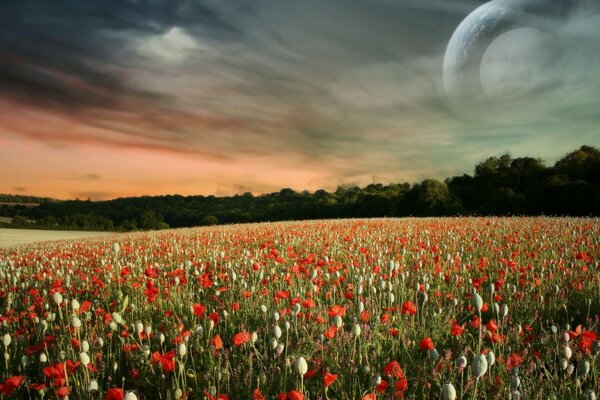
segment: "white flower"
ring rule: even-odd
[[[456,391],[454,387],[451,383],[448,383],[443,386],[442,394],[444,400],[455,400],[457,396]]]
[[[272,332],[274,337],[277,339],[279,339],[280,338],[282,334],[282,330],[281,329],[278,325],[274,325]]]
[[[352,333],[355,337],[359,337],[361,333],[361,328],[359,324],[355,323],[352,329]]]
[[[467,361],[466,357],[461,355],[456,360],[456,367],[459,368],[463,368],[467,365]]]
[[[9,334],[5,334],[2,339],[2,343],[4,347],[8,347],[11,344],[12,340],[11,336]]]
[[[270,347],[274,350],[277,348],[278,344],[278,342],[276,338],[271,338],[269,342]]]
[[[492,352],[494,351],[490,351],[486,354],[487,362],[488,362],[488,366],[490,366],[494,365],[495,361],[495,354]]]
[[[564,346],[562,349],[562,351],[564,358],[568,360],[570,359],[572,355],[572,351],[569,346]]]
[[[61,305],[63,301],[63,297],[62,296],[59,292],[55,292],[53,296],[53,299],[56,304],[60,306]]]
[[[77,317],[73,317],[71,322],[71,326],[76,329],[80,328],[82,325],[82,324],[81,320]]]
[[[477,293],[473,293],[471,299],[471,304],[477,311],[481,311],[481,310],[483,306],[483,300],[479,294]]]
[[[308,369],[308,366],[306,361],[303,357],[299,357],[293,362],[294,371],[298,374],[302,376],[307,373]]]
[[[90,363],[90,359],[89,355],[85,352],[81,352],[80,354],[79,352],[79,360],[82,365],[86,366]]]
[[[93,392],[98,391],[99,387],[98,383],[95,378],[92,380],[91,380],[88,386],[88,392]]]
[[[185,343],[180,343],[177,347],[177,352],[179,356],[180,357],[184,357],[187,353],[187,348]]]
[[[334,317],[333,323],[336,328],[341,328],[343,324],[343,320],[341,316],[338,315]]]
[[[115,312],[113,312],[112,315],[111,314],[113,320],[117,323],[122,325],[126,323],[125,322],[121,315],[119,313]]]
[[[487,360],[485,356],[480,354],[472,361],[471,368],[471,375],[476,378],[479,378],[483,376],[487,372],[488,366]]]

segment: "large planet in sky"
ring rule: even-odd
[[[498,37],[508,32],[525,28],[538,30],[542,32],[548,28],[548,21],[560,14],[564,3],[560,1],[540,0],[493,0],[478,7],[462,21],[453,34],[447,46],[443,64],[443,80],[445,92],[449,100],[466,101],[476,101],[486,96],[481,80],[481,63],[487,49]]]

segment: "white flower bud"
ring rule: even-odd
[[[570,359],[572,355],[572,351],[569,346],[563,346],[562,349],[562,353],[565,359],[568,360]]]
[[[308,366],[306,361],[303,357],[299,357],[294,361],[293,365],[294,371],[298,374],[303,376],[308,370]]]
[[[53,296],[53,299],[56,304],[60,306],[61,305],[63,301],[63,297],[62,297],[61,293],[57,292],[55,292]]]
[[[471,304],[478,312],[481,311],[481,310],[483,306],[483,300],[481,297],[478,293],[473,293],[471,299]]]
[[[428,352],[428,356],[430,361],[433,363],[435,363],[439,358],[439,354],[437,350],[435,349],[430,349]]]
[[[185,343],[179,343],[177,347],[177,352],[179,356],[179,357],[183,358],[187,353],[187,348]]]
[[[113,320],[117,323],[122,325],[126,323],[125,322],[120,314],[116,312],[113,312],[112,315],[111,314]]]
[[[274,325],[272,331],[273,336],[277,339],[278,339],[282,336],[282,332],[281,328],[277,325]]]
[[[333,322],[335,327],[338,328],[342,327],[343,323],[343,320],[341,316],[337,315],[336,317],[335,315]]]
[[[568,360],[564,358],[561,358],[560,362],[559,360],[559,364],[562,370],[566,370],[568,366]]]
[[[382,379],[380,375],[374,375],[371,381],[373,385],[373,386],[377,386],[381,383]]]
[[[73,317],[71,321],[71,326],[76,329],[80,328],[82,325],[82,323],[80,319],[76,317]]]
[[[584,360],[578,364],[577,372],[579,376],[584,376],[588,374],[590,370],[590,364],[588,360]]]
[[[359,337],[361,333],[361,328],[359,324],[357,323],[355,323],[352,329],[352,333],[355,337]]]
[[[280,343],[281,344],[278,344],[275,350],[276,354],[279,355],[283,352],[285,347],[284,344]]]
[[[2,338],[2,343],[5,348],[7,347],[11,344],[12,340],[11,336],[9,334],[5,334]]]
[[[278,344],[278,342],[276,338],[271,338],[269,342],[270,347],[274,350],[277,348]]]
[[[495,353],[494,355],[493,351],[489,351],[486,355],[487,363],[488,361],[488,366],[491,367],[495,362]]]
[[[519,376],[517,375],[512,375],[511,378],[511,386],[513,389],[517,389],[520,385],[521,382]]]
[[[133,392],[130,391],[129,393],[128,391],[124,398],[124,400],[138,400],[138,399],[137,395]],[[181,398],[181,393],[180,395],[180,396],[175,398],[177,399]],[[181,392],[181,389],[176,389],[178,390]],[[177,391],[176,392],[177,394]]]
[[[92,379],[88,385],[88,392],[94,392],[99,390],[99,386],[97,381],[98,380],[94,379],[93,380]]]
[[[483,376],[487,372],[488,366],[487,360],[485,356],[480,354],[472,361],[471,368],[471,375],[476,378],[479,378]]]
[[[443,386],[442,394],[444,400],[456,400],[457,396],[457,395],[456,391],[454,387],[451,383],[448,383]]]
[[[82,353],[79,353],[79,360],[82,365],[87,366],[90,362],[90,358],[88,354],[84,352],[80,352]]]

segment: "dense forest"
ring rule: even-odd
[[[512,159],[510,155],[491,157],[476,165],[473,175],[454,176],[443,181],[428,179],[416,184],[403,183],[386,185],[372,184],[365,187],[339,187],[334,193],[323,190],[297,192],[287,187],[278,192],[256,196],[250,193],[226,197],[169,195],[165,196],[122,198],[106,201],[57,200],[27,196],[0,195],[0,216],[12,218],[12,222],[3,225],[13,227],[94,230],[130,230],[267,221],[361,217],[441,216],[462,215],[550,215],[600,216],[600,149],[583,145],[548,168],[541,159],[526,157]],[[37,203],[36,208],[6,203]]]

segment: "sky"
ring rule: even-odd
[[[126,196],[173,194],[229,195],[243,192],[264,193],[287,187],[300,190],[334,189],[338,186],[417,181],[472,173],[474,165],[491,155],[535,156],[549,164],[582,145],[600,146],[600,12],[596,0],[547,1],[562,4],[557,15],[527,15],[536,27],[513,30],[498,37],[487,47],[480,66],[481,83],[485,96],[474,101],[451,100],[444,91],[443,62],[448,42],[461,21],[484,2],[472,0],[93,0],[33,1],[1,1],[0,7],[0,193],[30,194],[64,198],[89,198],[97,200]]]

